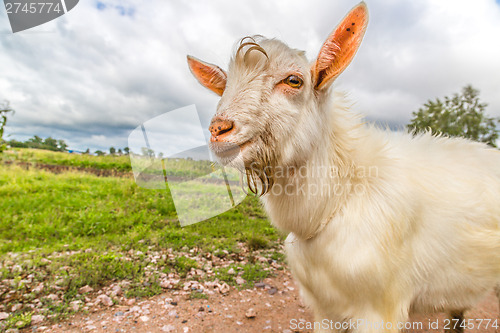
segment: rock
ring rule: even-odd
[[[198,311],[202,312],[203,311],[206,309],[202,306],[201,306]]]
[[[0,312],[0,320],[4,320],[8,318],[9,316],[9,314],[5,312]]]
[[[171,301],[170,304],[176,306],[179,304],[175,301]]]
[[[44,288],[44,284],[42,283],[41,283],[31,291],[33,291],[33,292],[37,293],[37,294],[42,292]]]
[[[106,306],[112,306],[114,304],[111,298],[108,296],[104,294],[100,295],[99,295],[96,300],[96,305],[100,303],[101,303]]]
[[[235,275],[236,273],[234,269],[232,268],[230,268],[227,273],[231,275]]]
[[[133,312],[139,312],[141,310],[139,306],[134,306],[128,311]]]
[[[174,325],[168,324],[170,325],[165,325],[160,329],[164,332],[172,332],[176,331],[176,327]]]
[[[276,294],[277,290],[275,287],[272,287],[272,288],[268,290],[268,294],[271,295],[272,295]]]
[[[168,312],[168,316],[172,317],[176,317],[177,316],[177,312],[174,310]]]
[[[82,286],[79,290],[79,293],[84,294],[84,293],[88,293],[93,291],[93,288],[87,285],[83,287]]]
[[[75,312],[77,312],[79,310],[80,306],[82,303],[82,301],[78,300],[76,301],[74,301],[70,302],[70,309]]]
[[[59,297],[55,294],[48,294],[50,295],[46,296],[46,298],[51,299],[49,300],[55,301],[59,300]]]
[[[242,285],[246,283],[246,282],[243,278],[239,277],[237,277],[236,280],[235,280],[238,285]]]
[[[139,319],[143,322],[147,322],[151,319],[149,317],[144,315],[144,316],[139,317]]]
[[[93,325],[88,325],[83,328],[88,331],[89,331],[97,329],[97,327]]]
[[[124,312],[120,311],[117,312],[113,315],[116,316],[123,316],[124,314]]]
[[[21,309],[23,305],[19,303],[18,303],[14,305],[13,305],[11,309],[11,312],[14,312]]]
[[[218,287],[219,293],[224,294],[229,292],[230,290],[229,284],[228,286],[227,283],[221,283],[223,284],[219,285],[219,289]]]
[[[31,318],[31,324],[33,325],[38,324],[44,321],[45,320],[45,316],[41,315],[32,315]]]
[[[256,317],[256,313],[254,309],[252,308],[250,308],[245,314],[246,317],[249,318],[254,318]]]
[[[117,285],[113,287],[111,291],[111,296],[114,297],[118,296],[122,294],[122,288],[118,285]]]
[[[283,330],[283,332],[281,333],[293,333],[290,329],[287,329]]]
[[[261,282],[257,282],[259,283],[256,283],[253,285],[257,288],[265,288],[266,286],[266,284]]]
[[[189,327],[183,327],[183,333],[188,333],[189,331]]]
[[[130,306],[134,304],[135,304],[136,300],[135,298],[130,298],[132,299],[127,299],[125,303],[126,305]]]

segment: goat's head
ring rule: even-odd
[[[229,65],[227,73],[216,65],[208,64],[188,55],[188,64],[193,74],[202,85],[221,96],[217,109],[210,125],[212,149],[221,160],[229,156],[237,156],[235,162],[248,168],[262,170],[267,167],[299,165],[307,158],[316,145],[328,136],[325,120],[327,119],[321,106],[327,95],[329,86],[350,63],[362,40],[368,20],[367,6],[363,2],[353,8],[327,39],[323,45],[316,60],[310,65],[303,51],[292,49],[278,40],[266,39],[259,36],[243,38]]]

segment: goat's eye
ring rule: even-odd
[[[291,87],[297,89],[301,87],[303,83],[303,80],[299,77],[296,75],[290,75],[284,80],[284,84],[285,83]]]

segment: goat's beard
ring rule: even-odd
[[[277,150],[267,146],[261,139],[256,139],[250,147],[243,152],[240,147],[229,142],[225,143],[219,142],[216,144],[210,144],[210,148],[216,155],[218,163],[224,167],[230,167],[236,169],[241,173],[242,177],[246,177],[246,181],[249,191],[258,196],[262,196],[270,191],[275,181],[274,172],[278,163],[278,157],[275,153]]]
[[[251,192],[258,196],[262,196],[269,192],[275,182],[275,169],[278,164],[279,159],[275,152],[278,150],[268,147],[264,147],[261,145],[254,145],[252,151],[243,160],[244,172],[244,176],[246,176],[247,184],[250,191]]]

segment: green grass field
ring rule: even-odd
[[[138,187],[130,173],[125,173],[118,177],[99,177],[91,173],[80,170],[72,170],[56,173],[39,169],[36,164],[60,165],[84,168],[113,169],[123,172],[129,171],[128,157],[74,155],[27,149],[20,149],[0,154],[0,282],[0,303],[6,309],[17,303],[25,304],[40,298],[55,317],[68,314],[69,302],[82,298],[77,292],[80,287],[87,285],[94,287],[105,286],[113,281],[126,280],[131,281],[130,288],[124,292],[130,297],[149,296],[160,292],[157,277],[146,272],[153,266],[155,272],[176,272],[182,276],[196,265],[184,254],[195,248],[198,253],[219,255],[223,249],[229,254],[241,252],[242,247],[252,250],[265,249],[269,258],[281,260],[282,256],[278,249],[282,237],[270,224],[257,199],[249,196],[237,207],[211,219],[182,228],[177,219],[175,208],[168,190],[149,190]],[[266,277],[259,264],[250,260],[243,269],[249,282]],[[168,249],[181,254],[178,258],[163,259],[153,263],[146,261],[141,254],[160,253]],[[31,312],[24,309],[12,314],[9,322],[18,323]],[[65,292],[61,302],[52,303],[43,297],[61,290]],[[42,282],[45,287],[41,293],[33,293],[33,287]],[[124,260],[132,250],[135,260]],[[225,276],[222,269],[219,276]]]

